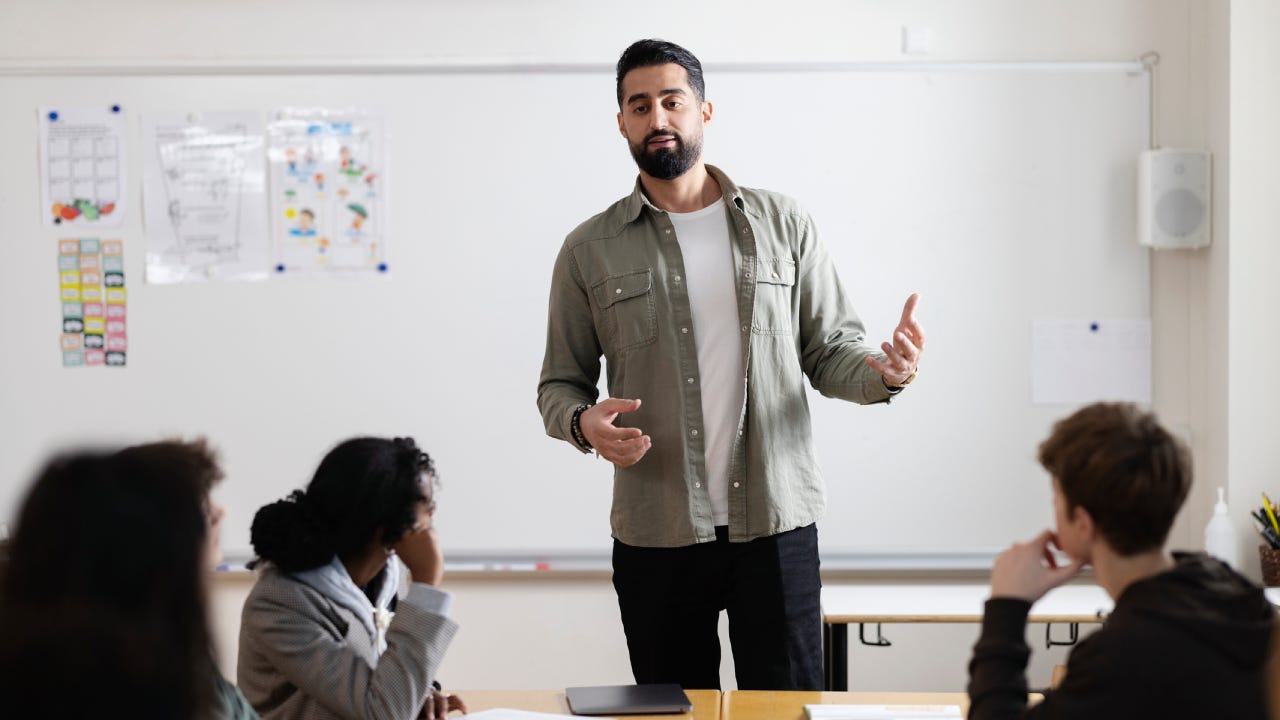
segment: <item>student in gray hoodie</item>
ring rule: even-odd
[[[432,523],[435,471],[431,459],[410,439],[356,438],[337,445],[322,461],[308,487],[257,511],[250,538],[263,569],[243,608],[237,678],[246,697],[265,720],[319,718],[411,720],[421,715],[442,719],[450,710],[465,710],[458,697],[441,695],[433,679],[458,625],[447,617],[453,596],[437,588],[443,576],[443,558]]]
[[[1017,718],[1212,718],[1223,720],[1267,718],[1267,691],[1276,684],[1275,612],[1259,588],[1221,562],[1202,553],[1171,553],[1164,548],[1172,523],[1191,486],[1190,453],[1149,415],[1128,404],[1098,404],[1086,407],[1058,423],[1039,451],[1039,460],[1052,476],[1057,532],[1046,530],[1029,542],[1014,545],[995,561],[981,635],[970,664],[970,720]],[[1028,707],[1025,673],[1029,652],[1024,637],[1028,612],[1035,601],[1076,574],[1086,564],[1092,565],[1095,578],[1116,603],[1104,626],[1070,653],[1065,680],[1038,705]],[[1057,568],[1049,548],[1058,547],[1072,562]]]

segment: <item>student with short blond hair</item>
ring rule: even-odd
[[[1039,460],[1052,477],[1056,528],[1006,550],[995,560],[981,634],[970,663],[970,720],[1006,718],[1090,718],[1186,717],[1222,720],[1266,718],[1267,660],[1276,614],[1259,588],[1219,561],[1202,553],[1171,553],[1164,548],[1170,528],[1190,489],[1192,478],[1190,452],[1158,423],[1153,415],[1128,404],[1098,402],[1058,422],[1040,448]],[[1038,704],[1028,708],[1025,671],[1030,651],[1024,637],[1029,609],[1041,596],[1075,576],[1088,563],[1097,581],[1116,602],[1102,629],[1080,642],[1070,655],[1065,680]],[[1050,548],[1056,547],[1071,559],[1070,565],[1057,567]]]

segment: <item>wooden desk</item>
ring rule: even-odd
[[[981,623],[983,607],[990,594],[988,584],[901,584],[897,585],[865,585],[829,586],[822,589],[825,688],[830,691],[845,691],[848,687],[848,624],[858,624],[861,644],[874,646],[889,646],[878,625],[889,623]],[[1053,590],[1032,607],[1028,622],[1046,624],[1046,645],[1070,645],[1077,640],[1079,623],[1101,623],[1113,607],[1113,602],[1101,588],[1095,585],[1066,585]],[[1070,626],[1067,641],[1053,640],[1050,633],[1054,623]],[[869,640],[864,634],[865,624],[877,624],[876,637]]]
[[[448,692],[458,695],[466,704],[469,711],[473,712],[496,708],[504,708],[536,712],[569,715],[571,712],[563,691],[549,690],[515,691],[493,690],[458,690],[450,688]],[[718,720],[721,716],[721,693],[717,690],[685,690],[693,706],[693,712],[683,714],[641,715],[627,715],[627,720]]]
[[[728,692],[723,695],[721,714],[724,720],[805,720],[804,705],[809,704],[931,705],[959,705],[963,714],[967,714],[968,700],[966,693],[824,692],[781,691],[735,691]]]

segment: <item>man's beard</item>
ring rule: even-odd
[[[685,142],[683,137],[671,130],[649,132],[641,143],[630,145],[631,154],[640,170],[657,179],[670,180],[683,175],[700,159],[702,144],[701,136],[692,142]],[[650,153],[646,150],[651,139],[661,136],[671,136],[675,143],[675,148],[661,148]]]

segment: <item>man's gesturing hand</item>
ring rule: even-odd
[[[580,429],[587,440],[599,455],[619,467],[629,467],[639,461],[651,446],[651,438],[638,428],[618,427],[612,423],[620,413],[636,411],[641,405],[640,399],[629,399],[609,398],[584,411],[579,419]]]
[[[867,364],[877,372],[881,374],[886,385],[890,387],[899,387],[914,376],[924,349],[925,339],[923,329],[915,317],[915,311],[920,299],[919,294],[912,294],[905,303],[900,320],[893,334],[893,341],[882,343],[881,348],[886,356],[884,362],[870,356],[866,360]]]

